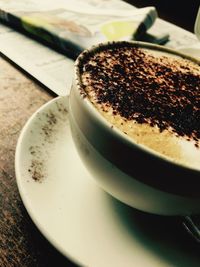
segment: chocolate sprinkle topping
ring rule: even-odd
[[[95,99],[97,103],[112,107],[114,116],[116,113],[128,120],[134,120],[139,123],[147,123],[152,127],[157,126],[161,132],[167,129],[172,131],[178,136],[184,137],[188,140],[194,140],[195,146],[199,147],[200,131],[200,68],[197,64],[181,58],[160,54],[154,54],[147,50],[135,47],[117,47],[105,50],[91,56],[83,66],[81,72],[86,74],[82,80],[84,87],[92,88],[95,94]]]

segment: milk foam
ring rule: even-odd
[[[128,120],[119,114],[113,114],[113,110],[111,106],[98,103],[97,99],[96,94],[93,88],[88,82],[89,79],[93,79],[87,71],[83,71],[81,79],[84,86],[84,89],[89,99],[106,120],[130,138],[136,143],[144,147],[149,150],[154,152],[160,156],[173,161],[177,163],[188,167],[193,168],[200,170],[200,147],[195,146],[195,141],[193,140],[188,141],[186,137],[177,135],[173,130],[169,128],[162,131],[156,125],[152,126],[147,123],[139,123],[134,120]],[[173,55],[159,51],[145,50],[147,54],[152,55],[158,58],[164,55],[169,58],[172,62],[175,60],[181,60],[179,56]],[[189,66],[195,74],[200,75],[200,67],[196,64],[192,62],[188,62]],[[107,57],[106,52],[99,52],[97,56],[103,57]],[[93,58],[92,60],[89,60],[90,64],[95,66],[96,64]]]

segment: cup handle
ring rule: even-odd
[[[183,219],[182,223],[187,232],[199,243],[200,243],[200,215],[195,215],[191,216],[185,216]]]

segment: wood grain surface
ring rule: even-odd
[[[52,247],[41,234],[32,222],[26,211],[20,198],[16,183],[14,163],[15,153],[15,149],[18,137],[23,126],[31,115],[41,106],[52,98],[51,95],[3,58],[1,56],[0,61],[0,267],[26,267],[37,266],[41,267],[45,266],[75,266]]]

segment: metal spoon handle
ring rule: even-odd
[[[184,217],[182,222],[184,227],[189,234],[198,242],[200,243],[200,215],[195,215],[193,216],[186,216]]]

